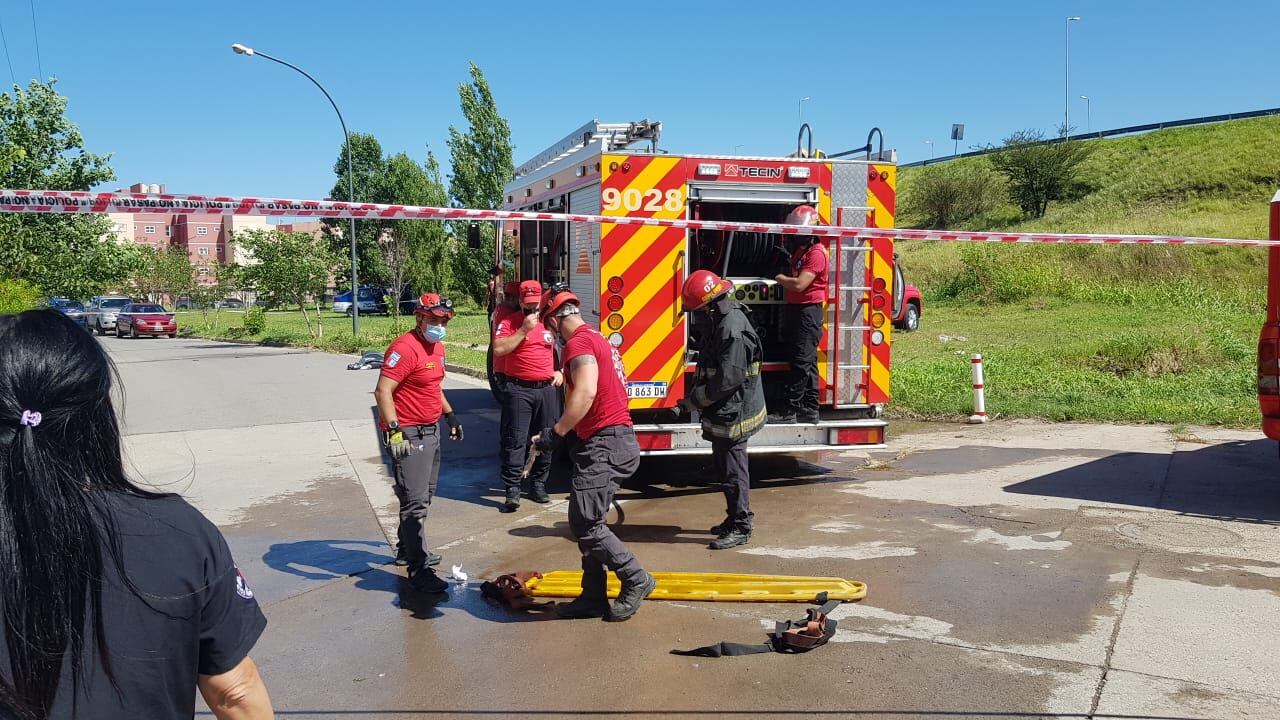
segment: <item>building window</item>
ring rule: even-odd
[[[170,237],[172,233],[172,229],[171,226],[166,226],[165,229],[165,233],[166,237]]]
[[[208,234],[208,228],[203,226],[199,226],[201,227],[197,227],[197,234],[202,236]]]
[[[198,255],[205,256],[209,255],[209,247],[199,247],[198,250]]]
[[[148,225],[144,227],[144,234],[155,234],[156,228],[154,225]]]
[[[201,276],[209,276],[209,267],[198,267],[198,274]]]

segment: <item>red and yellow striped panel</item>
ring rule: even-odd
[[[824,302],[823,309],[824,327],[820,337],[818,349],[819,403],[825,405],[834,404],[834,379],[833,375],[837,363],[830,362],[830,331],[831,321],[830,306],[833,300],[829,299]],[[819,183],[817,190],[817,209],[821,225],[833,225],[830,190],[831,176],[831,164],[823,165],[814,179]],[[838,293],[835,280],[835,248],[837,244],[836,239],[826,238],[821,242],[827,251],[829,272],[828,295]]]
[[[869,324],[873,329],[868,331],[865,345],[864,364],[868,365],[866,372],[866,403],[887,403],[890,399],[890,360],[893,325],[891,311],[893,287],[893,241],[886,238],[877,238],[869,241],[870,249],[868,256],[868,283],[874,288],[877,280],[883,280],[887,304],[883,312],[873,310],[868,302]],[[870,335],[876,328],[884,334],[883,342],[878,345],[872,344]],[[875,314],[883,318],[879,327],[875,327]]]
[[[667,398],[631,399],[631,409],[672,407],[682,397],[686,333],[679,302],[687,233],[682,229],[605,223],[601,230],[601,332],[607,336],[617,332],[624,338],[619,350],[630,382],[667,382]],[[602,158],[602,216],[628,217],[685,218],[687,200],[685,159],[677,157],[605,154]],[[621,278],[621,310],[610,312],[610,300],[616,295],[608,290],[610,278]]]
[[[894,228],[896,204],[896,165],[881,165],[873,164],[868,166],[868,184],[867,203],[872,209],[868,211],[866,226],[880,228]]]

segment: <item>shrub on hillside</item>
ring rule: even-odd
[[[1015,133],[1003,141],[1003,147],[989,156],[992,166],[1007,178],[1009,199],[1020,208],[1027,217],[1038,218],[1043,217],[1050,202],[1088,194],[1089,187],[1078,182],[1081,166],[1090,156],[1097,146],[1090,142],[1047,141],[1040,130],[1023,130]]]
[[[1094,369],[1124,377],[1137,374],[1153,377],[1163,375],[1175,375],[1216,366],[1222,359],[1208,344],[1197,338],[1163,337],[1141,333],[1132,333],[1118,336],[1107,341],[1089,360],[1089,365]]]
[[[0,279],[0,314],[10,314],[22,312],[39,306],[42,299],[41,289],[26,281],[17,279]]]
[[[995,210],[1005,201],[1005,189],[1003,179],[986,163],[948,163],[940,165],[925,167],[911,175],[909,183],[904,183],[902,195],[902,211],[913,227],[950,228]]]

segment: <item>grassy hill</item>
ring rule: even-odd
[[[991,410],[997,413],[1051,418],[1257,425],[1257,413],[1253,387],[1254,351],[1265,302],[1265,252],[1259,249],[1206,247],[1001,246],[901,241],[897,248],[908,279],[921,288],[928,303],[921,333],[896,336],[894,389],[897,412],[928,417],[965,415],[968,411],[967,364],[958,361],[969,352],[982,352],[987,358]],[[1044,219],[1024,220],[1013,205],[1005,205],[956,229],[1190,235],[1217,237],[1266,238],[1269,201],[1280,184],[1280,118],[1262,118],[1099,141],[1071,200],[1051,204]],[[928,169],[910,167],[901,172],[899,226],[911,227],[920,220],[912,211],[912,176]],[[970,158],[956,163],[989,163],[985,158]]]

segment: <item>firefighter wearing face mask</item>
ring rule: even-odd
[[[734,283],[706,270],[699,270],[690,274],[683,287],[682,304],[685,311],[705,316],[698,348],[696,372],[680,404],[684,409],[700,413],[703,438],[711,442],[716,471],[726,497],[726,518],[710,530],[718,537],[710,545],[711,549],[725,549],[748,543],[753,529],[754,515],[750,509],[747,446],[749,438],[765,425],[767,414],[760,374],[762,345],[743,305],[729,298]]]
[[[417,590],[436,593],[445,591],[449,585],[430,568],[442,559],[430,551],[427,539],[426,519],[437,485],[440,466],[440,436],[439,421],[443,418],[449,426],[449,437],[457,442],[463,439],[463,429],[443,391],[446,325],[454,315],[453,304],[433,292],[422,295],[416,313],[417,324],[415,329],[400,336],[388,348],[375,392],[386,447],[393,460],[396,494],[400,507],[397,551],[407,565],[409,582]]]

